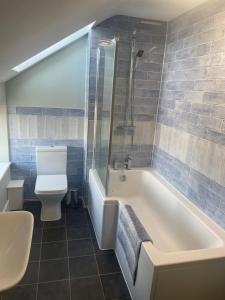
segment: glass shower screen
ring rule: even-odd
[[[96,97],[95,101],[94,124],[94,134],[93,153],[92,168],[96,170],[106,192],[107,188],[107,182],[108,168],[110,149],[111,121],[113,102],[114,78],[117,43],[117,39],[112,40],[104,40],[100,41],[99,46],[97,50],[97,63],[96,86]]]

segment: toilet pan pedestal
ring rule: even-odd
[[[65,195],[37,195],[42,204],[41,213],[41,221],[56,221],[61,219],[61,202],[64,196]]]

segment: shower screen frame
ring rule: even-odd
[[[109,169],[111,157],[112,149],[113,124],[113,120],[115,103],[115,92],[116,76],[116,72],[118,53],[119,35],[116,34],[114,38],[112,39],[108,39],[103,41],[106,45],[107,47],[107,43],[112,44],[113,42],[114,46],[114,58],[113,69],[112,88],[111,97],[110,112],[110,116],[109,129],[108,150],[107,157],[106,174],[106,178],[105,182],[102,182],[102,181],[99,174],[98,175],[101,181],[105,191],[105,195],[109,194],[108,193],[109,175]],[[96,169],[96,159],[97,137],[98,114],[99,108],[99,97],[100,75],[100,60],[101,52],[100,48],[101,46],[100,45],[97,49],[97,59],[96,82],[95,104],[94,113],[94,125],[93,140],[92,163],[92,169]]]

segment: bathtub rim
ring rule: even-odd
[[[151,168],[134,168],[130,170],[125,170],[125,172],[134,172],[136,171],[149,172],[176,196],[186,208],[198,218],[200,222],[204,224],[217,238],[221,240],[221,246],[215,248],[211,248],[188,250],[177,251],[169,252],[164,252],[157,248],[150,242],[143,242],[142,246],[149,256],[151,260],[156,267],[166,269],[169,265],[171,269],[171,265],[180,267],[187,264],[194,263],[202,263],[206,261],[211,261],[220,259],[224,259],[225,263],[225,231],[186,197],[177,190],[158,173],[158,172]],[[112,196],[106,197],[104,194],[104,203],[107,204],[113,202],[118,205],[123,202],[123,197]],[[109,171],[116,172],[121,171],[112,169]],[[93,169],[89,171],[95,175],[93,171],[97,172]],[[102,184],[99,188],[100,192],[102,189]]]
[[[195,216],[199,219],[200,222],[207,226],[210,231],[218,238],[223,242],[223,246],[225,246],[225,230],[212,219],[194,203],[190,200],[174,187],[159,174],[155,169],[151,168],[134,168],[130,170],[125,170],[125,172],[132,172],[139,171],[146,172],[150,173],[154,177],[171,192],[178,198],[182,205],[186,207],[189,211],[193,212]],[[117,198],[118,201],[122,201],[120,200],[124,198],[122,197],[110,196],[105,198],[107,199],[105,200],[111,200]],[[110,168],[110,172],[114,172],[119,171]]]
[[[134,172],[138,171],[145,172],[149,172],[154,177],[170,191],[176,196],[181,203],[183,205],[204,225],[221,241],[221,246],[213,248],[197,249],[191,250],[187,250],[168,252],[164,252],[157,248],[150,242],[143,242],[143,247],[148,253],[152,260],[156,266],[161,266],[165,267],[167,265],[186,264],[186,263],[209,260],[224,258],[225,260],[225,231],[199,208],[180,192],[176,189],[167,181],[155,170],[152,168],[134,168],[126,172]],[[122,197],[112,197],[107,197],[107,201],[117,199],[119,203],[124,201]],[[110,172],[116,172],[119,170],[110,169]]]

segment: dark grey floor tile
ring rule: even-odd
[[[48,221],[44,222],[44,228],[51,228],[64,227],[66,222],[65,214],[62,214],[62,216],[60,220],[54,221]]]
[[[65,201],[63,200],[62,199],[61,206],[61,210],[64,214],[66,212],[67,206]]]
[[[41,204],[38,202],[25,204],[25,208],[33,213],[35,217],[35,228],[33,234],[32,247],[30,257],[30,262],[23,280],[17,287],[1,295],[0,300],[51,300],[70,300],[69,277],[69,273],[71,277],[71,290],[72,296],[71,300],[89,300],[118,299],[131,300],[121,273],[103,275],[109,273],[119,272],[119,266],[113,251],[109,250],[104,251],[99,249],[91,221],[87,209],[81,208],[76,209],[68,208],[62,204],[63,210],[63,217],[60,221],[48,222],[41,222],[40,218]],[[36,298],[36,284],[38,280],[39,262],[37,261],[41,253],[41,258],[38,291],[38,297]],[[67,257],[67,243],[68,238],[69,262]],[[105,299],[103,294],[102,284],[104,285]],[[101,278],[97,275],[99,270],[102,275]]]
[[[95,258],[94,256],[84,256],[82,257],[78,257],[70,258],[69,261],[70,276],[71,278],[80,277],[86,277],[96,275],[98,274],[98,270]]]
[[[82,211],[87,209],[83,207],[83,202],[81,198],[80,197],[76,203],[76,205],[73,205],[73,203],[68,204],[70,205],[65,205],[67,211],[70,212],[77,212]]]
[[[104,300],[104,299],[100,278],[96,276],[94,277],[76,279],[72,279],[71,282],[71,300]]]
[[[31,285],[17,286],[1,294],[0,295],[1,300],[35,300],[36,298],[37,285],[35,284],[33,284]]]
[[[25,201],[23,207],[23,209],[28,211],[34,214],[35,215],[39,215],[40,217],[41,207],[41,202],[39,201]]]
[[[75,208],[67,207],[66,209],[66,213],[67,215],[71,214],[75,214],[79,215],[77,214],[82,214],[82,215],[86,213],[87,209],[86,209],[82,207]]]
[[[117,274],[104,275],[100,275],[104,291],[105,298],[106,300],[113,299],[118,299],[123,298],[130,297],[129,292],[127,288],[126,284],[123,277],[121,273],[115,273]]]
[[[69,275],[68,268],[68,260],[67,258],[65,259],[59,259],[55,260],[41,261],[40,265],[40,269],[39,282],[54,281],[59,280],[68,279]]]
[[[90,238],[90,232],[89,227],[85,225],[86,226],[69,227],[67,229],[67,238],[68,240],[79,239],[86,238]]]
[[[129,297],[124,297],[126,298],[113,298],[110,300],[133,300]]]
[[[89,225],[93,225],[92,224],[91,218],[89,214],[88,209],[86,211],[86,217],[89,224]]]
[[[96,257],[98,265],[99,272],[100,274],[104,274],[120,272],[120,268],[116,257],[114,253],[105,253],[107,254],[96,255]]]
[[[91,239],[79,239],[81,240],[76,240],[68,241],[68,247],[69,257],[83,256],[90,255],[94,253],[93,248],[92,242]]]
[[[74,204],[76,205],[71,204],[73,205],[69,204],[71,205],[67,206],[65,211],[66,213],[66,215],[71,214],[81,214],[85,213],[85,210],[82,206],[78,205]]]
[[[49,228],[43,229],[43,240],[41,241],[45,242],[62,241],[66,240],[66,231],[65,227],[61,227],[57,228]]]
[[[98,245],[96,238],[92,238],[92,241],[95,254],[97,255],[109,253],[114,253],[114,251],[110,249],[108,250],[101,250]]]
[[[86,211],[86,214],[89,221],[91,220],[91,219],[88,209],[84,210]]]
[[[70,226],[77,227],[88,226],[88,222],[86,216],[86,214],[85,213],[81,214],[77,214],[71,213],[69,214],[67,214],[66,219],[66,223],[68,227],[72,227]]]
[[[44,224],[44,222],[42,222],[39,215],[34,215],[34,228],[42,228]]]
[[[41,245],[40,243],[38,244],[32,244],[30,253],[30,257],[29,260],[32,261],[38,261],[40,258]]]
[[[91,233],[92,238],[96,238],[95,232],[92,224],[89,223],[90,235]]]
[[[89,226],[93,228],[93,226],[90,215],[89,214],[88,209],[86,213],[86,214]]]
[[[41,243],[42,237],[42,228],[34,228],[33,230],[33,234],[32,243]]]
[[[26,272],[22,280],[19,284],[28,284],[37,283],[38,279],[39,262],[29,262],[28,265]]]
[[[70,293],[69,288],[69,284],[68,280],[64,280],[64,281],[51,282],[45,283],[40,283],[38,286],[38,295],[37,299],[40,300],[69,300],[69,295]]]
[[[43,260],[52,259],[63,258],[67,257],[67,242],[65,241],[61,241],[63,242],[58,242],[44,243],[42,244],[41,255],[41,259]]]

